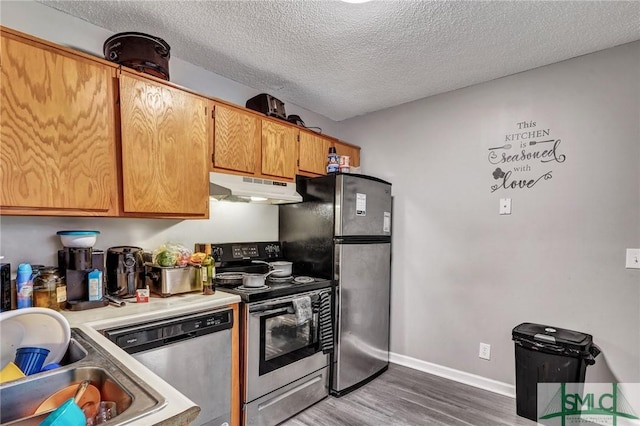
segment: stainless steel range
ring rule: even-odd
[[[331,314],[332,280],[310,277],[267,277],[263,288],[244,288],[241,276],[245,273],[265,273],[269,271],[269,266],[254,261],[272,262],[282,259],[280,242],[262,243],[234,243],[210,245],[210,249],[216,263],[216,278],[214,282],[218,290],[240,295],[242,300],[240,316],[241,324],[241,399],[243,403],[243,424],[266,426],[276,425],[327,396],[329,355],[333,348],[333,338]],[[205,250],[204,244],[196,244],[196,250]]]

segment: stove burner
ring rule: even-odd
[[[306,276],[300,276],[295,278],[292,280],[296,283],[310,283],[314,281],[314,279],[310,277]]]
[[[243,285],[236,287],[235,289],[240,291],[247,292],[262,291],[270,288],[268,287],[270,286],[265,285],[258,287],[246,287]]]
[[[279,277],[269,276],[266,280],[272,283],[285,283],[293,281],[293,276],[283,277]]]

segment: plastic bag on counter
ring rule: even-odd
[[[174,266],[183,267],[187,265],[193,252],[181,244],[177,243],[168,242],[163,244],[154,250],[152,260],[154,264],[165,267],[169,267]]]

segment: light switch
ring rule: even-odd
[[[500,203],[499,214],[502,215],[510,215],[511,213],[511,199],[509,198],[502,198],[500,199]]]
[[[627,250],[626,248],[626,268],[639,269],[640,269],[640,249],[632,249],[628,248]]]

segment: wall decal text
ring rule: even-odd
[[[499,166],[492,170],[492,177],[499,182],[490,186],[491,193],[501,189],[507,190],[524,189],[533,188],[538,182],[552,179],[553,171],[548,168],[553,164],[563,164],[566,160],[566,155],[560,151],[561,139],[554,137],[550,128],[537,129],[537,122],[531,120],[516,123],[516,130],[505,135],[502,145],[493,146],[488,148],[489,153],[487,159],[492,166]],[[541,165],[545,168],[541,171],[537,170]]]

